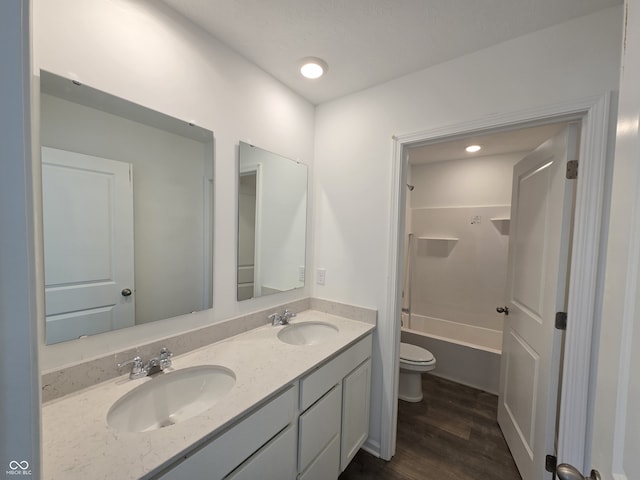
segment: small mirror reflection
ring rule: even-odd
[[[305,278],[306,211],[307,207],[307,169],[305,165],[240,141],[239,152],[238,196],[238,252],[237,297],[239,301],[303,287]]]

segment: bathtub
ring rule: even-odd
[[[431,351],[437,360],[436,368],[428,373],[438,376],[485,391],[496,394],[498,393],[500,374],[500,362],[502,342],[502,331],[493,330],[421,315],[411,314],[410,320],[408,315],[403,313],[402,320],[401,338],[403,342],[415,344]]]

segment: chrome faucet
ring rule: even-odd
[[[162,347],[159,357],[152,357],[146,365],[140,356],[137,356],[130,360],[117,365],[118,369],[121,369],[126,366],[132,365],[131,371],[129,377],[131,379],[136,379],[145,377],[151,375],[169,368],[172,364],[171,358],[173,355],[166,347]]]
[[[286,324],[288,324],[290,319],[294,317],[296,317],[296,313],[289,311],[291,310],[285,309],[282,316],[283,316],[284,319]]]
[[[272,326],[286,325],[289,323],[290,319],[296,316],[296,314],[287,309],[285,309],[282,315],[276,312],[268,316],[268,318],[271,322]]]
[[[135,379],[145,377],[148,373],[140,356],[136,356],[131,360],[118,364],[117,366],[119,370],[128,365],[133,365],[129,376],[130,379]]]

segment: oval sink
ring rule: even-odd
[[[195,416],[209,409],[230,391],[236,382],[235,374],[225,367],[205,365],[193,367],[162,374],[133,389],[114,403],[107,415],[107,423],[116,430],[134,432],[144,432],[170,426]]]
[[[278,338],[283,342],[294,345],[315,345],[324,342],[336,336],[338,332],[338,328],[331,324],[322,322],[306,322],[304,323],[292,324],[285,327],[278,333]]]

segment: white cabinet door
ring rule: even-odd
[[[341,384],[335,385],[335,387],[300,416],[299,423],[299,436],[300,440],[299,449],[299,471],[302,472],[306,470],[309,465],[326,447],[333,439],[340,434],[341,424],[341,409],[342,393]],[[338,463],[337,455],[331,462],[337,467]]]
[[[331,360],[322,365],[305,377],[300,380],[300,410],[304,411],[308,408],[327,392],[335,385],[343,380],[346,375],[368,358],[371,358],[372,346],[372,335],[368,335],[356,343]]]
[[[336,434],[329,444],[311,464],[303,474],[299,475],[299,480],[333,480],[338,478],[340,473],[339,468],[338,461],[340,454],[340,436]]]
[[[344,470],[368,437],[369,429],[370,397],[371,360],[368,359],[343,379],[342,423],[340,471]]]
[[[294,423],[280,433],[236,470],[226,477],[227,480],[294,480],[297,475],[296,455],[297,433]]]

